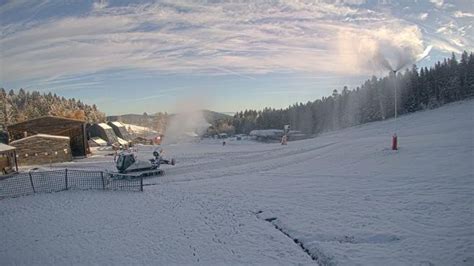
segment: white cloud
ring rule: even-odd
[[[367,1],[365,0],[340,0],[336,1],[338,3],[342,3],[352,5],[361,5],[367,3]]]
[[[403,47],[413,52],[423,51],[423,36],[417,27],[406,23],[387,14],[349,6],[310,1],[289,1],[285,2],[227,2],[204,6],[193,2],[172,2],[118,7],[108,6],[107,2],[95,3],[94,8],[88,16],[72,17],[38,22],[26,27],[11,25],[2,26],[1,31],[9,27],[10,33],[0,39],[2,63],[1,80],[12,80],[69,76],[113,69],[138,69],[172,73],[230,74],[252,79],[255,74],[273,72],[294,72],[356,74],[372,71],[367,64],[367,53],[373,53],[382,46],[393,47]],[[352,1],[352,4],[361,4],[365,1]]]
[[[435,5],[435,6],[439,8],[443,7],[444,3],[444,0],[431,0],[429,1]]]
[[[421,20],[426,20],[428,17],[428,13],[422,13],[420,14],[419,14],[418,18]]]
[[[100,10],[106,8],[109,4],[107,0],[97,0],[95,1],[94,1],[93,5],[93,9],[96,10]]]
[[[453,15],[457,18],[462,18],[466,17],[468,18],[472,17],[470,18],[474,17],[474,13],[465,12],[459,11],[455,11]]]

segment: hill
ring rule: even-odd
[[[204,109],[202,112],[204,117],[208,123],[213,124],[217,121],[219,120],[232,119],[232,116],[226,114]]]
[[[175,115],[173,114],[161,113],[153,114],[149,114],[145,113],[143,114],[129,114],[113,116],[107,116],[107,120],[112,121],[120,121],[124,123],[129,124],[141,126],[151,128],[160,132],[164,132],[164,130],[168,124],[170,119]],[[209,110],[202,110],[203,117],[207,122],[211,124],[215,124],[219,121],[227,119],[229,120],[233,118],[228,115],[216,112]]]
[[[4,233],[0,242],[0,256],[5,264],[195,264],[214,264],[315,265],[468,265],[474,262],[473,204],[474,172],[472,163],[474,146],[474,100],[448,104],[435,110],[421,111],[398,118],[399,151],[389,149],[394,127],[394,120],[379,121],[322,134],[317,138],[291,142],[287,146],[229,140],[226,146],[210,140],[200,142],[165,146],[166,157],[176,157],[178,165],[166,168],[166,176],[144,179],[146,185],[143,193],[105,193],[101,191],[66,191],[2,200],[0,207],[0,225]],[[110,158],[88,158],[66,166],[87,169],[113,167]],[[145,159],[150,155],[151,148],[142,147],[139,152]]]

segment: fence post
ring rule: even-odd
[[[101,172],[101,177],[103,188],[104,191],[105,189],[105,184],[103,172],[101,170],[100,174]]]
[[[65,172],[65,190],[68,190],[68,170],[66,167]]]
[[[32,176],[30,171],[28,172],[31,185],[34,193],[36,193],[32,179]]]
[[[143,192],[143,177],[140,177],[140,191]]]

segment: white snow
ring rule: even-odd
[[[15,147],[11,146],[1,143],[0,144],[0,152],[3,152],[12,150],[16,149]]]
[[[0,258],[2,265],[129,264],[167,265],[172,264],[231,264],[304,265],[318,263],[324,265],[473,265],[474,261],[474,124],[473,118],[474,100],[449,105],[435,110],[416,113],[398,118],[399,151],[389,150],[394,120],[372,123],[322,135],[313,139],[291,142],[286,146],[245,141],[230,141],[224,146],[217,140],[164,146],[164,156],[177,158],[177,166],[164,166],[166,176],[146,179],[144,192],[69,191],[0,200]],[[61,165],[73,168],[97,169],[113,167],[112,156],[90,158]],[[139,156],[151,159],[152,146],[141,146]],[[318,258],[314,262],[310,255]]]
[[[101,128],[106,129],[111,129],[113,128],[108,125],[109,124],[104,123],[100,123],[98,124]]]
[[[107,144],[107,142],[101,138],[99,137],[92,137],[91,140],[100,146],[106,146]]]
[[[66,136],[53,135],[45,134],[36,134],[14,141],[13,141],[9,144],[13,144],[17,142],[18,141],[23,141],[28,139],[40,137],[44,138],[57,139],[69,140],[70,138]]]
[[[147,127],[139,126],[131,124],[122,123],[120,123],[124,125],[129,132],[138,135],[146,135],[157,134],[158,132],[152,129]]]
[[[119,137],[117,137],[117,140],[119,144],[124,145],[128,145],[129,143],[129,142]]]
[[[112,124],[118,127],[124,127],[124,126],[121,122],[115,121],[113,121]]]

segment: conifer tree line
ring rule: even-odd
[[[222,121],[233,125],[236,134],[242,133],[247,134],[254,129],[282,129],[287,124],[291,125],[292,129],[301,131],[307,134],[315,134],[379,120],[383,120],[394,116],[394,81],[398,88],[398,115],[414,112],[419,110],[435,108],[444,104],[469,98],[474,96],[474,55],[465,51],[458,60],[454,54],[429,68],[426,67],[419,69],[414,65],[409,69],[396,75],[392,73],[388,76],[381,78],[372,77],[359,87],[351,90],[344,86],[340,92],[335,89],[331,95],[318,100],[295,104],[285,109],[278,109],[266,108],[260,111],[252,110],[247,110],[236,113],[230,121]]]
[[[104,113],[100,112],[95,104],[91,106],[73,98],[69,99],[64,98],[51,93],[43,94],[37,91],[28,92],[21,88],[16,94],[13,90],[6,92],[4,88],[0,88],[0,127],[4,128],[8,125],[48,115],[84,120],[88,122],[101,122],[105,121],[105,117]]]

